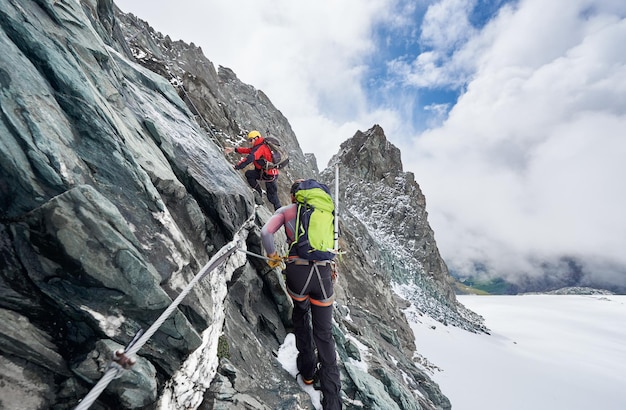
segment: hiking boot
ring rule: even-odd
[[[296,363],[298,374],[302,375],[303,380],[311,380],[315,377],[315,373],[317,372],[318,363],[317,362],[317,354],[315,350],[311,355],[306,355],[299,352],[296,358]]]
[[[300,375],[302,382],[307,386],[313,386],[314,389],[319,390],[320,384],[317,376],[317,372],[312,376],[311,380],[304,377],[300,372],[296,376],[296,380],[298,375]]]
[[[298,373],[296,376],[296,380],[298,375],[300,375],[303,383],[308,386],[309,386],[313,385],[314,389],[319,390],[320,388],[320,384],[318,374],[319,364],[317,364],[314,370],[314,371],[313,375],[309,378],[304,377],[303,373]]]

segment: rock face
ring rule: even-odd
[[[322,179],[329,182],[334,178],[334,167],[339,166],[339,183],[342,188],[340,198],[341,213],[346,229],[356,235],[355,241],[363,251],[351,254],[364,254],[373,272],[379,273],[394,284],[396,292],[415,304],[423,312],[445,324],[451,324],[472,331],[484,331],[480,318],[457,302],[454,291],[453,281],[438,251],[433,232],[427,220],[426,201],[412,173],[402,171],[401,151],[386,139],[382,127],[376,125],[366,132],[359,131],[350,139],[341,144],[339,153],[332,158],[327,169],[322,174]],[[379,296],[372,292],[364,300],[377,300]]]
[[[156,32],[145,22],[131,15],[118,12],[115,17],[120,29],[128,40],[128,45],[123,41],[119,48],[123,50],[129,49],[128,57],[168,80],[181,98],[188,106],[198,124],[212,141],[222,147],[227,145],[234,146],[241,144],[250,130],[257,129],[265,136],[271,136],[278,139],[290,158],[290,166],[282,171],[282,176],[278,179],[280,200],[284,204],[289,202],[289,187],[294,179],[317,175],[315,160],[310,160],[303,154],[296,137],[288,121],[263,92],[241,82],[233,71],[222,66],[216,70],[214,66],[204,55],[200,48],[180,41],[173,41],[168,37]],[[230,161],[235,164],[239,154],[231,154]]]
[[[121,14],[110,0],[0,1],[0,290],[0,408],[73,409],[102,377],[115,351],[128,345],[141,328],[146,331],[219,250],[236,243],[242,249],[261,254],[259,228],[271,214],[265,206],[255,207],[251,191],[232,164],[237,158],[224,158],[223,145],[240,143],[247,130],[255,129],[280,138],[293,161],[279,179],[281,200],[286,204],[291,179],[318,175],[310,155],[304,155],[287,121],[262,92],[240,82],[230,69],[215,69],[199,48],[170,40],[131,15]],[[345,409],[448,409],[451,404],[415,358],[414,336],[401,309],[407,305],[392,289],[392,284],[413,284],[412,290],[437,306],[423,312],[470,329],[480,329],[480,319],[463,315],[451,292],[446,271],[425,218],[424,199],[412,175],[402,173],[398,156],[378,126],[349,140],[333,160],[341,165],[345,214],[341,244],[347,254],[341,259],[334,333],[340,358]],[[290,305],[280,273],[270,269],[259,259],[236,251],[198,283],[137,354],[137,364],[111,382],[92,408],[109,409],[230,409],[281,409],[312,408],[312,401],[275,357],[289,330]],[[406,195],[405,209],[389,202],[389,195]],[[381,189],[374,195],[362,185],[347,183],[356,178]],[[356,205],[367,195],[376,203],[366,211]],[[393,245],[379,236],[393,233]],[[330,170],[322,175],[330,183]]]

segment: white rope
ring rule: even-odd
[[[193,279],[174,301],[161,315],[145,333],[141,337],[136,343],[131,346],[129,350],[125,352],[127,356],[131,356],[137,352],[151,337],[162,324],[178,306],[182,300],[191,290],[195,284],[201,280],[210,272],[225,261],[228,256],[238,249],[240,243],[237,241],[233,241],[224,247],[215,255],[211,259]]]
[[[106,388],[111,381],[116,377],[118,371],[115,367],[110,367],[104,375],[92,389],[79,404],[74,410],[88,410],[91,406],[99,396]]]
[[[124,352],[125,357],[130,357],[137,353],[140,349],[151,337],[178,306],[187,294],[191,291],[193,287],[209,273],[224,262],[227,258],[239,248],[241,239],[237,239],[232,241],[220,249],[192,280],[179,295],[142,336],[128,347]],[[104,375],[74,410],[87,410],[95,401],[108,385],[123,369],[121,366],[111,361],[111,365]],[[244,226],[248,225],[249,220]]]

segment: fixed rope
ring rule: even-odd
[[[248,255],[261,259],[267,260],[271,260],[271,258],[245,250],[240,248],[239,251],[247,254]],[[282,259],[287,259],[286,257],[282,257]]]
[[[209,273],[226,261],[228,257],[240,248],[241,239],[237,239],[232,241],[220,249],[189,283],[178,296],[143,335],[138,333],[130,344],[122,351],[116,351],[113,360],[105,374],[78,405],[74,410],[87,410],[96,400],[112,380],[119,376],[124,370],[129,368],[135,363],[136,359],[132,356],[138,352],[179,305],[186,295],[191,291],[193,287]]]

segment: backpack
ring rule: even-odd
[[[290,248],[294,248],[298,257],[310,260],[330,260],[335,257],[334,246],[334,203],[327,186],[311,179],[300,182],[299,189],[295,193],[297,207],[295,230],[295,238]]]
[[[269,147],[272,154],[272,161],[267,161],[264,167],[265,170],[274,169],[281,169],[287,166],[289,162],[288,155],[282,151],[280,142],[276,138],[272,137],[264,137],[264,143]]]

